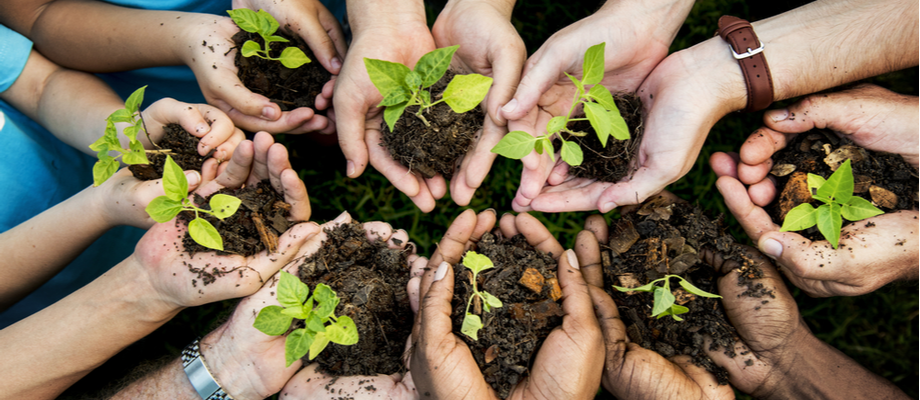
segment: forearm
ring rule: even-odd
[[[404,28],[414,28],[421,24],[427,31],[427,25],[424,4],[422,0],[347,0],[347,9],[349,22],[356,39],[366,33],[379,29],[400,30]]]
[[[0,370],[0,392],[7,398],[53,398],[82,377],[133,342],[147,335],[178,313],[178,308],[167,304],[157,297],[146,279],[145,268],[130,256],[111,270],[84,287],[44,310],[0,331],[0,346],[6,367]]]
[[[132,383],[109,399],[111,400],[126,399],[159,399],[192,400],[200,400],[200,397],[192,386],[184,371],[181,359],[175,359],[164,367],[157,370]]]
[[[635,0],[606,1],[596,14],[614,18],[628,16],[637,20],[649,22],[642,25],[650,30],[650,32],[636,32],[636,35],[649,35],[654,39],[662,41],[665,45],[670,46],[678,31],[685,21],[695,2],[694,0],[653,0],[649,1]]]

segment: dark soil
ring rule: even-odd
[[[773,157],[774,166],[771,174],[776,178],[777,186],[782,191],[776,200],[765,209],[777,223],[781,224],[786,213],[792,208],[804,202],[822,203],[812,199],[806,183],[807,173],[819,175],[827,179],[833,172],[830,165],[836,165],[850,158],[855,184],[855,195],[865,198],[884,211],[889,212],[897,210],[913,210],[918,208],[918,172],[898,155],[868,150],[855,145],[848,139],[839,137],[830,131],[822,130],[814,130],[797,136]],[[822,236],[815,226],[801,233],[812,240],[824,240]],[[844,226],[852,222],[845,221]]]
[[[296,222],[287,221],[291,205],[285,203],[283,196],[276,192],[267,179],[257,185],[236,189],[226,189],[216,192],[235,196],[243,202],[235,214],[222,220],[207,214],[198,215],[207,220],[217,229],[224,241],[224,251],[217,254],[237,254],[249,257],[266,249],[273,253],[277,248],[278,237]],[[190,253],[214,251],[195,242],[186,232],[183,242],[186,251]],[[209,210],[208,201],[195,194],[193,199],[200,208]],[[186,223],[195,218],[194,212],[184,211],[179,214],[179,219]],[[205,284],[214,279],[202,276]]]
[[[581,165],[569,168],[569,174],[575,177],[595,179],[606,182],[617,182],[633,173],[636,169],[629,163],[637,153],[644,131],[641,112],[641,103],[638,97],[633,94],[616,94],[614,100],[630,131],[630,139],[625,141],[616,140],[612,136],[608,138],[607,146],[603,147],[595,131],[588,121],[579,121],[573,124],[570,129],[587,133],[584,137],[569,136],[564,139],[576,141],[582,149],[584,156],[584,160]]]
[[[529,375],[535,357],[542,343],[553,329],[562,323],[561,293],[555,273],[557,263],[551,255],[536,250],[520,235],[509,238],[486,233],[473,250],[490,258],[496,267],[479,273],[477,287],[500,299],[504,306],[487,313],[482,312],[480,300],[475,299],[469,311],[480,316],[485,327],[478,332],[479,341],[474,341],[460,331],[469,296],[473,293],[471,283],[472,273],[460,264],[455,269],[455,288],[453,302],[453,332],[467,343],[486,380],[498,394],[500,398],[506,398],[519,381]]]
[[[713,349],[721,345],[727,356],[735,357],[734,347],[736,332],[725,316],[720,299],[695,296],[683,290],[676,279],[671,280],[671,289],[679,304],[691,309],[687,314],[678,315],[685,321],[677,321],[668,315],[659,319],[651,317],[654,300],[652,292],[620,292],[610,286],[638,287],[669,274],[679,275],[697,287],[710,293],[718,294],[717,279],[722,275],[698,256],[704,249],[715,250],[740,263],[742,272],[737,285],[749,287],[745,295],[764,298],[764,305],[775,296],[756,281],[764,275],[734,244],[734,240],[727,232],[721,218],[713,220],[703,214],[700,208],[686,203],[670,204],[659,196],[646,202],[637,212],[626,214],[611,226],[610,242],[602,245],[602,262],[604,269],[605,289],[615,300],[631,341],[667,357],[678,355],[690,355],[695,364],[705,368],[716,376],[720,384],[728,383],[728,372],[715,364],[704,352],[704,335],[712,337]]]
[[[213,150],[203,157],[198,152],[198,145],[200,140],[186,131],[178,124],[173,123],[164,126],[164,136],[157,144],[158,148],[169,150],[169,154],[176,163],[184,170],[193,170],[200,171],[203,163],[213,154]],[[134,177],[140,180],[152,180],[162,178],[166,155],[162,153],[147,153],[150,164],[129,165],[129,170],[133,173]]]
[[[312,62],[303,65],[296,69],[290,69],[282,65],[280,61],[265,60],[256,56],[245,57],[238,51],[235,58],[235,64],[238,68],[238,75],[243,84],[253,92],[267,97],[271,101],[279,105],[282,111],[288,111],[301,107],[314,108],[315,99],[322,91],[323,86],[331,79],[331,75],[317,60],[313,52],[302,38],[293,34],[285,27],[277,31],[275,35],[289,39],[288,43],[273,42],[270,46],[272,50],[272,56],[277,57],[285,47],[295,46],[301,49]],[[238,49],[248,40],[253,40],[263,47],[264,42],[260,35],[242,30],[232,37]],[[319,114],[325,114],[325,110],[314,110]],[[203,42],[202,46],[207,46],[207,42]]]
[[[332,230],[326,230],[328,237],[323,243],[321,248],[301,265],[299,277],[313,289],[317,283],[325,283],[335,291],[341,300],[335,311],[336,316],[347,315],[355,321],[359,334],[359,343],[348,346],[332,343],[313,360],[319,363],[320,370],[331,376],[363,376],[381,374],[391,374],[405,371],[403,359],[407,339],[411,333],[413,317],[406,288],[409,278],[408,251],[389,249],[384,241],[369,242],[361,225],[357,223],[342,224]]]
[[[485,115],[479,106],[463,114],[455,114],[446,103],[442,102],[426,110],[423,115],[431,126],[426,126],[422,120],[415,115],[419,108],[418,106],[407,107],[394,128],[395,132],[391,132],[385,121],[380,125],[383,138],[383,145],[388,149],[391,156],[412,172],[427,178],[440,174],[446,179],[451,179],[455,169],[458,165],[457,161],[468,152],[478,131],[482,128]],[[439,98],[454,75],[449,70],[441,80],[430,87],[432,102]]]

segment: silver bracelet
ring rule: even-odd
[[[188,378],[192,386],[203,400],[232,400],[232,397],[224,391],[208,369],[202,358],[199,347],[200,338],[195,340],[182,351],[181,355],[184,371]]]

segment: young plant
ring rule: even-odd
[[[183,171],[171,157],[167,155],[164,167],[163,184],[165,195],[153,199],[145,209],[149,216],[157,222],[161,223],[169,221],[176,217],[182,210],[194,211],[196,217],[188,223],[188,230],[191,238],[201,245],[216,250],[223,250],[223,242],[216,228],[206,220],[199,217],[199,213],[211,214],[221,220],[233,215],[241,205],[241,200],[233,196],[222,194],[216,194],[211,197],[209,203],[211,210],[205,210],[198,207],[188,197],[188,183]]]
[[[354,345],[359,339],[357,328],[353,320],[347,316],[335,316],[334,312],[340,300],[330,287],[322,283],[318,284],[310,297],[309,287],[298,278],[282,270],[277,290],[277,298],[281,306],[274,305],[263,308],[257,316],[253,326],[267,335],[276,336],[282,335],[289,330],[294,319],[304,320],[305,327],[293,330],[285,339],[285,349],[286,367],[309,353],[311,361],[332,342],[343,345]]]
[[[240,53],[245,57],[256,56],[268,60],[280,61],[286,68],[295,69],[312,61],[298,48],[293,46],[284,48],[278,58],[270,57],[270,44],[274,42],[286,43],[290,41],[282,37],[274,35],[279,27],[277,20],[268,13],[261,9],[257,12],[244,8],[227,11],[234,22],[244,31],[260,35],[264,42],[264,47],[260,47],[257,42],[249,40],[244,43]]]
[[[676,299],[672,293],[670,287],[670,278],[678,278],[680,286],[686,291],[699,296],[713,298],[721,298],[722,296],[717,295],[706,292],[696,287],[678,275],[669,275],[653,281],[643,286],[635,288],[626,288],[613,285],[614,288],[622,292],[636,291],[645,292],[654,292],[654,302],[651,316],[659,318],[669,315],[676,321],[684,321],[678,315],[689,312],[688,308],[674,303]],[[654,286],[659,282],[663,282],[663,286]]]
[[[461,328],[461,332],[474,340],[478,340],[478,331],[484,327],[480,317],[469,312],[470,307],[474,298],[478,297],[481,299],[484,312],[489,312],[494,308],[499,308],[503,306],[502,302],[496,297],[484,291],[479,291],[477,287],[477,277],[480,272],[495,267],[490,258],[472,251],[468,251],[464,256],[462,262],[464,266],[472,271],[472,276],[471,283],[473,292],[467,302],[464,319]]]
[[[809,203],[803,203],[790,210],[785,217],[780,231],[799,231],[817,225],[820,232],[836,250],[839,242],[842,225],[842,218],[852,221],[857,221],[885,213],[867,200],[852,194],[855,187],[850,159],[848,159],[826,180],[820,176],[808,173],[807,184],[813,198],[824,203],[816,208]]]
[[[581,165],[583,159],[583,151],[577,143],[565,139],[562,134],[567,133],[572,136],[583,137],[587,132],[570,130],[567,126],[571,122],[588,120],[604,148],[610,136],[618,140],[626,140],[630,138],[629,128],[620,113],[609,90],[600,83],[604,76],[604,54],[605,42],[587,48],[584,58],[582,81],[566,73],[566,75],[577,89],[571,106],[567,115],[554,117],[547,123],[545,135],[534,137],[525,131],[511,131],[498,143],[492,148],[492,152],[513,159],[521,159],[535,149],[540,155],[545,151],[549,153],[551,158],[555,161],[552,139],[554,135],[562,142],[560,157],[571,166]],[[584,106],[585,118],[573,118],[572,114],[580,103]],[[585,86],[592,86],[586,91]]]
[[[117,159],[121,156],[121,161],[128,165],[143,164],[150,164],[143,145],[137,138],[138,134],[142,132],[147,133],[139,109],[142,103],[146,86],[143,86],[130,95],[125,104],[125,108],[117,110],[106,118],[107,125],[103,136],[89,146],[91,150],[96,151],[98,159],[93,169],[94,186],[99,186],[116,172],[120,165]],[[123,133],[129,140],[129,145],[127,149],[121,147],[115,123],[129,123],[130,125],[124,128]],[[108,153],[116,150],[119,154],[113,157]]]
[[[441,102],[447,103],[454,112],[460,114],[472,110],[484,99],[492,83],[492,78],[478,74],[456,75],[447,86],[440,99],[432,101],[431,94],[427,89],[439,81],[447,71],[453,55],[459,46],[454,46],[437,49],[422,56],[412,70],[400,63],[364,58],[365,65],[372,82],[384,98],[377,106],[384,107],[384,119],[392,132],[396,123],[407,107],[416,105],[420,106],[415,115],[428,127],[429,123],[423,114],[426,110]]]

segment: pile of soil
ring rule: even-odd
[[[678,355],[690,355],[694,363],[713,373],[721,385],[728,382],[728,372],[715,364],[706,354],[704,348],[704,335],[712,336],[713,346],[722,346],[726,355],[735,357],[736,330],[726,318],[720,299],[692,295],[679,286],[677,279],[671,279],[670,286],[679,304],[690,309],[689,313],[678,315],[685,321],[677,321],[668,315],[659,319],[651,316],[655,296],[650,292],[621,292],[612,288],[611,284],[623,287],[638,287],[670,274],[681,276],[695,286],[707,292],[718,294],[717,279],[722,275],[711,266],[703,262],[699,254],[705,249],[714,249],[741,264],[738,285],[747,287],[746,295],[763,299],[763,305],[774,297],[772,290],[768,290],[757,280],[763,276],[762,271],[736,247],[720,218],[714,220],[706,216],[699,207],[685,203],[671,204],[660,196],[646,202],[637,212],[626,214],[610,227],[610,242],[602,245],[602,261],[606,290],[615,300],[631,341],[667,357]]]
[[[477,287],[503,301],[503,308],[494,308],[488,313],[482,312],[481,302],[475,298],[469,312],[479,315],[485,327],[478,332],[479,341],[475,341],[461,332],[467,302],[472,292],[471,271],[460,264],[455,268],[455,286],[452,317],[454,333],[465,341],[469,347],[486,380],[501,398],[506,398],[520,380],[528,376],[536,355],[543,342],[552,330],[561,324],[563,312],[559,300],[562,295],[555,273],[557,263],[551,255],[534,249],[521,234],[509,238],[486,233],[473,250],[488,257],[496,267],[478,273]]]
[[[278,57],[283,49],[292,46],[300,48],[312,61],[296,69],[290,69],[282,65],[280,61],[266,60],[256,56],[243,57],[240,51],[236,53],[235,64],[238,68],[238,76],[244,85],[253,92],[265,96],[271,101],[279,105],[282,111],[288,111],[301,107],[314,108],[315,99],[321,92],[324,85],[331,79],[331,75],[317,60],[313,52],[302,38],[291,33],[287,27],[278,30],[275,35],[289,39],[287,43],[274,42],[270,45],[272,57]],[[241,30],[231,38],[239,49],[248,40],[253,40],[264,48],[264,41],[260,35]],[[315,110],[319,114],[325,114],[325,110]],[[208,46],[203,41],[202,46]]]
[[[423,115],[428,122],[429,126],[416,116],[420,106],[407,107],[391,132],[385,121],[381,125],[383,144],[389,151],[391,157],[405,166],[412,172],[427,178],[440,174],[446,179],[451,179],[458,160],[468,152],[477,133],[482,128],[485,115],[479,106],[463,114],[456,114],[446,103],[442,102],[426,110]],[[432,101],[437,101],[442,95],[448,84],[455,74],[449,70],[440,80],[429,88]]]
[[[317,252],[305,260],[299,270],[299,279],[311,286],[311,292],[319,282],[329,285],[338,295],[340,302],[335,311],[336,316],[347,315],[355,321],[360,336],[357,344],[346,346],[332,343],[312,361],[319,363],[319,370],[331,376],[363,376],[404,372],[403,355],[407,339],[411,333],[413,317],[406,288],[409,278],[408,251],[391,249],[382,241],[369,242],[361,225],[354,222],[325,230],[328,237]],[[305,356],[304,362],[310,362]]]
[[[264,180],[253,186],[249,186],[239,189],[224,189],[215,193],[231,195],[240,199],[242,203],[235,214],[222,220],[208,214],[200,213],[199,217],[205,219],[215,227],[223,239],[224,251],[217,254],[236,254],[248,257],[268,248],[270,253],[276,251],[278,244],[278,237],[296,223],[287,220],[291,206],[285,202],[283,196],[275,191],[268,180]],[[183,245],[189,254],[214,251],[197,243],[186,232],[183,238]],[[192,198],[201,209],[210,210],[209,204],[210,196],[206,199],[196,194]],[[182,211],[177,218],[187,223],[195,218],[195,213],[191,211]]]
[[[204,161],[211,157],[214,152],[213,148],[206,156],[201,156],[198,152],[199,139],[189,133],[178,124],[172,123],[163,127],[165,136],[157,143],[157,148],[168,150],[171,157],[183,170],[193,170],[200,171]],[[129,166],[129,170],[133,173],[134,177],[140,180],[152,180],[162,178],[166,157],[165,153],[146,153],[150,164],[139,164]]]
[[[851,160],[855,186],[854,194],[872,202],[876,206],[886,212],[917,209],[918,205],[918,175],[916,170],[899,155],[868,150],[855,145],[848,138],[841,138],[828,130],[813,130],[797,136],[782,150],[773,155],[774,166],[771,173],[776,179],[777,187],[783,189],[777,200],[770,204],[766,209],[775,222],[781,225],[786,212],[804,202],[810,202],[816,206],[824,203],[812,199],[807,184],[807,173],[819,175],[827,179],[837,167],[847,159]],[[803,231],[803,236],[813,240],[824,240],[816,226]],[[845,221],[844,226],[853,222]]]
[[[630,165],[630,161],[636,156],[644,131],[641,112],[642,106],[638,96],[634,94],[615,94],[614,100],[630,131],[630,139],[621,141],[609,136],[606,148],[602,145],[595,131],[588,121],[579,121],[571,125],[570,130],[584,132],[588,134],[581,137],[569,135],[564,138],[578,143],[584,153],[584,160],[581,165],[569,168],[569,174],[574,177],[594,179],[606,182],[617,182],[633,173],[636,169]],[[561,143],[557,142],[555,151],[559,151]]]

